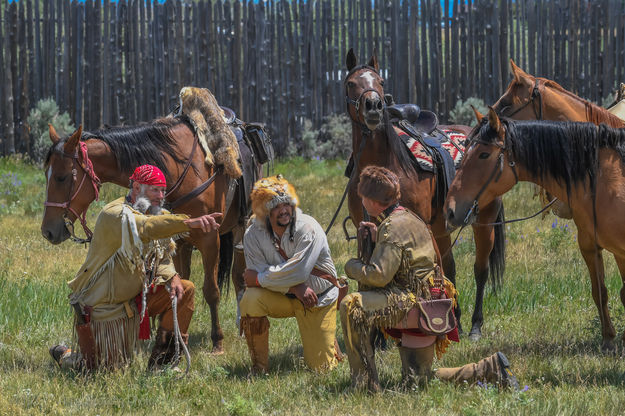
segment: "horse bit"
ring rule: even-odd
[[[80,215],[71,207],[71,203],[79,193],[84,183],[87,176],[89,176],[95,191],[95,201],[99,200],[99,190],[101,183],[95,173],[91,162],[88,156],[86,144],[80,141],[80,145],[76,147],[75,153],[72,155],[60,150],[53,150],[63,157],[71,158],[73,163],[72,172],[72,185],[69,189],[67,201],[63,203],[51,202],[47,200],[43,203],[45,207],[56,207],[65,209],[63,216],[66,228],[70,233],[72,241],[79,243],[87,243],[91,241],[93,233],[86,224],[86,215],[87,209]],[[82,225],[86,238],[80,238],[75,235],[73,223],[68,216],[68,211],[75,215]],[[76,165],[80,166],[85,173],[76,190],[72,196],[72,190],[77,179],[77,169]],[[83,156],[84,163],[79,163],[79,146]]]

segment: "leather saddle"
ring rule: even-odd
[[[421,110],[419,106],[415,104],[396,104],[387,107],[387,110],[391,119],[406,120],[415,129],[427,135],[429,135],[435,130],[438,125],[438,118],[435,113],[427,110]]]

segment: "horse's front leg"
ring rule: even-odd
[[[217,282],[217,271],[219,259],[219,238],[218,233],[214,232],[204,234],[192,231],[192,239],[196,248],[199,250],[202,256],[204,272],[204,282],[202,290],[205,301],[208,303],[211,315],[211,338],[213,345],[212,354],[223,354],[223,341],[224,335],[219,323],[218,307],[220,299],[220,291]]]
[[[598,309],[602,332],[602,344],[601,349],[603,353],[614,353],[616,349],[614,341],[616,333],[611,321],[608,308],[608,296],[607,289],[604,282],[604,267],[602,255],[602,248],[597,245],[594,236],[578,227],[578,243],[583,257],[588,268],[591,282],[592,292],[593,299]]]
[[[435,237],[436,243],[441,255],[443,273],[456,287],[456,267],[451,245],[451,239],[450,235],[446,229],[446,223],[443,215],[438,215],[435,221],[432,225],[432,231]],[[455,310],[459,333],[462,333],[461,320],[461,309],[459,301],[457,307]]]
[[[485,287],[489,274],[489,257],[494,247],[495,235],[494,226],[488,226],[474,225],[473,229],[475,244],[475,251],[474,276],[476,284],[476,294],[474,311],[472,317],[472,326],[469,335],[469,339],[473,341],[479,340],[482,336],[481,329],[483,322],[483,303]],[[497,218],[500,204],[493,202],[480,210],[477,220],[478,223],[485,224],[495,222]]]
[[[191,243],[181,239],[176,241],[176,253],[173,259],[175,268],[181,278],[186,279],[190,279],[191,273],[191,258],[193,249],[193,245]]]

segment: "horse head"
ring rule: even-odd
[[[540,88],[540,79],[528,74],[516,65],[512,59],[510,59],[510,67],[513,77],[507,89],[497,102],[492,107],[499,116],[504,116],[520,120],[539,120],[543,119],[542,110],[542,98]]]
[[[344,81],[346,98],[348,106],[348,112],[352,121],[364,126],[373,131],[382,124],[383,120],[384,106],[384,89],[383,91],[384,80],[379,73],[379,66],[377,58],[374,54],[370,59],[368,63],[364,65],[358,65],[358,59],[351,48],[346,56],[346,62],[348,73]]]
[[[90,232],[86,226],[84,219],[87,210],[91,202],[97,198],[100,183],[87,156],[86,147],[80,140],[82,135],[82,125],[67,138],[60,138],[53,126],[49,124],[49,134],[52,144],[48,152],[44,166],[47,184],[43,218],[41,227],[42,235],[53,244],[59,244],[73,235],[73,223],[78,218],[89,236]],[[91,182],[91,186],[83,186],[86,182]]]
[[[491,107],[487,117],[482,116],[478,111],[474,109],[479,123],[471,133],[460,170],[458,170],[452,183],[444,206],[444,210],[448,225],[453,227],[469,225],[475,221],[480,206],[485,206],[514,186],[518,180],[515,165],[510,156],[506,138],[506,130],[505,123],[500,120],[495,110]]]

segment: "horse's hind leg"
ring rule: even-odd
[[[593,299],[598,309],[602,332],[602,343],[601,350],[605,353],[613,353],[616,348],[614,341],[616,334],[609,315],[608,304],[608,296],[607,289],[604,282],[604,267],[601,247],[597,246],[594,236],[587,233],[578,228],[579,237],[578,241],[581,252],[588,268],[591,282],[592,292]]]
[[[623,257],[619,257],[615,255],[615,259],[618,266],[621,277],[623,284],[623,285],[620,291],[620,295],[621,301],[624,307],[625,307],[625,256]],[[624,331],[622,336],[623,348],[624,354],[625,352],[625,331]]]
[[[220,291],[217,282],[217,270],[219,258],[219,246],[218,233],[213,232],[199,236],[195,245],[202,254],[204,273],[204,282],[202,290],[204,298],[209,306],[211,317],[211,338],[213,345],[212,354],[223,354],[223,341],[224,335],[219,323],[218,307],[220,299]]]

